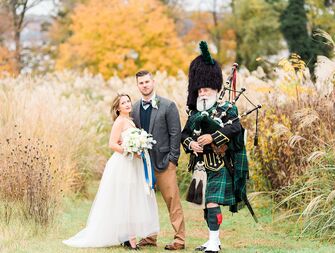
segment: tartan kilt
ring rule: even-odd
[[[220,204],[218,205],[228,206],[236,204],[236,200],[232,187],[232,179],[227,168],[225,167],[224,167],[218,171],[214,172],[215,171],[206,170],[207,176],[207,180],[206,193],[205,198],[206,204],[210,202]]]

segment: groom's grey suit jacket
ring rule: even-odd
[[[156,99],[158,99],[158,109],[152,108],[151,116],[150,118],[149,133],[153,135],[153,139],[157,142],[149,152],[154,166],[156,170],[160,171],[164,171],[167,167],[170,161],[176,165],[178,161],[180,153],[181,125],[178,110],[174,102],[162,97],[156,95]],[[140,115],[141,99],[134,104],[133,109],[132,116],[135,123],[138,128],[141,128]]]

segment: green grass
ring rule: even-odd
[[[297,238],[294,224],[285,221],[280,223],[273,223],[273,219],[271,211],[272,206],[271,201],[263,197],[258,197],[253,203],[256,212],[259,219],[258,225],[254,222],[246,209],[232,216],[227,210],[227,208],[222,208],[224,217],[220,235],[223,248],[222,252],[232,252],[237,253],[251,252],[255,253],[268,252],[276,253],[287,252],[307,253],[322,252],[326,253],[335,252],[335,248],[331,243],[316,241],[305,238]],[[89,200],[83,200],[65,199],[63,211],[59,216],[56,223],[46,231],[36,230],[32,224],[23,224],[17,219],[13,220],[9,225],[0,224],[0,253],[66,253],[70,252],[87,253],[128,252],[121,247],[116,247],[93,249],[81,249],[71,248],[62,244],[62,240],[68,238],[73,235],[85,226],[86,221],[97,187],[96,182],[91,188],[89,196]],[[186,201],[182,201],[186,223],[186,250],[178,252],[194,252],[193,249],[204,242],[207,238],[207,229],[202,217],[202,210],[192,208]],[[173,237],[173,230],[169,222],[168,214],[163,199],[158,192],[157,199],[159,204],[161,229],[157,248],[148,248],[142,249],[142,252],[164,252],[164,245],[171,242]]]

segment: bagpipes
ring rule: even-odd
[[[194,121],[192,124],[194,138],[202,134],[202,129],[206,129],[206,131],[213,132],[232,124],[255,111],[256,111],[256,128],[254,140],[254,146],[258,146],[258,110],[263,106],[253,104],[250,100],[244,93],[246,89],[242,87],[240,91],[236,89],[236,79],[238,64],[234,63],[230,74],[227,79],[226,83],[221,90],[215,107],[207,111],[197,112],[197,115],[194,115]],[[206,174],[203,162],[199,162],[195,165],[190,187],[186,199],[191,202],[202,208],[204,207],[205,192],[204,188],[206,184]],[[234,108],[236,103],[241,96],[245,97],[248,102],[253,105],[253,108],[241,114],[235,113]],[[232,179],[233,185],[232,183],[233,192],[235,192],[234,179],[235,170],[234,166],[225,155],[223,158],[226,167]],[[246,195],[239,192],[239,200],[244,202],[256,223],[258,222],[257,218],[250,204]],[[229,114],[230,116],[228,121],[222,122],[221,118]],[[226,91],[229,91],[229,99],[226,101],[223,100]],[[234,206],[231,211],[233,212],[237,212],[237,206]],[[212,147],[215,153],[216,151],[213,143]]]
[[[214,132],[221,128],[231,124],[240,119],[256,111],[256,127],[254,141],[254,146],[258,146],[258,110],[263,106],[259,105],[256,105],[243,93],[247,90],[243,87],[239,92],[236,88],[236,77],[238,65],[237,63],[234,63],[230,74],[227,79],[226,84],[222,89],[218,98],[216,105],[210,112],[206,111],[198,112],[198,115],[195,115],[195,119],[193,125],[195,136],[200,136],[202,132],[201,128],[205,128],[210,131]],[[236,113],[236,117],[231,119],[226,122],[222,123],[221,117],[226,116],[231,108],[232,109],[242,94],[251,105],[255,107],[243,113],[238,115]],[[225,101],[223,99],[226,91],[229,91],[229,100]],[[225,107],[225,110],[219,111],[218,112],[217,107],[221,107]]]
[[[234,63],[230,74],[227,79],[226,84],[220,93],[219,98],[218,100],[222,102],[226,91],[227,89],[229,92],[229,97],[230,105],[231,105],[228,109],[232,107],[233,104],[234,106],[242,94],[244,97],[254,108],[251,109],[243,113],[230,121],[229,121],[225,124],[231,124],[232,122],[242,118],[246,116],[255,111],[256,111],[255,135],[254,140],[254,146],[258,146],[258,110],[263,106],[260,104],[256,105],[243,93],[247,90],[244,88],[240,88],[242,89],[238,92],[236,86],[237,72],[238,64]],[[237,95],[235,94],[238,93]]]

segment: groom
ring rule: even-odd
[[[181,127],[178,110],[174,102],[162,97],[156,95],[154,88],[155,82],[150,72],[143,70],[136,73],[136,79],[138,88],[142,96],[142,98],[134,104],[132,115],[134,121],[137,127],[142,128],[149,133],[153,135],[153,139],[157,141],[150,153],[151,158],[155,169],[155,176],[157,180],[157,184],[167,206],[169,213],[171,223],[175,232],[174,239],[172,243],[165,246],[165,250],[179,250],[185,248],[185,228],[183,212],[181,204],[177,182],[176,172],[176,168],[180,154],[180,149]],[[139,242],[138,246],[142,247],[147,246],[157,246],[157,235],[145,238]]]

